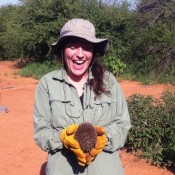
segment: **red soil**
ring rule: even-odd
[[[46,165],[47,159],[47,153],[42,151],[34,142],[33,137],[33,114],[34,92],[38,81],[34,79],[30,78],[21,78],[18,74],[19,69],[15,68],[13,62],[5,61],[0,62],[0,106],[6,106],[8,109],[8,113],[0,113],[0,132],[1,136],[0,141],[0,175],[45,175],[44,170]],[[171,175],[175,174],[175,170],[168,170],[164,168],[158,168],[150,165],[143,160],[136,157],[122,150],[121,152],[120,150],[122,162],[126,173],[126,175]],[[121,81],[120,84],[123,90],[126,97],[130,96],[131,94],[138,93],[146,95],[152,95],[157,98],[161,95],[162,91],[169,89],[170,90],[175,90],[175,87],[168,85],[158,85],[146,86],[142,85],[137,82]]]

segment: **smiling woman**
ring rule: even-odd
[[[87,175],[104,175],[108,174],[113,175],[124,175],[123,168],[120,159],[118,149],[124,146],[128,131],[131,127],[129,114],[126,101],[122,91],[114,75],[99,64],[98,59],[105,54],[108,47],[108,39],[96,37],[94,25],[90,21],[82,19],[72,19],[65,23],[60,32],[60,36],[55,43],[51,45],[51,53],[55,54],[63,64],[62,68],[46,74],[40,81],[36,89],[34,111],[34,138],[39,147],[48,153],[48,161],[46,169],[46,175],[78,175],[82,174]],[[79,143],[74,137],[76,132],[81,128],[81,124],[86,122],[91,124],[96,136],[95,143],[88,152],[84,152]],[[83,132],[79,131],[80,137],[83,138]]]

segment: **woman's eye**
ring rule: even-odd
[[[89,51],[93,50],[93,46],[91,45],[86,45],[82,47],[84,48],[82,49]]]
[[[80,47],[84,50],[87,51],[92,51],[93,49],[93,45],[86,44],[88,45],[84,44],[80,45],[82,44],[68,44],[70,45],[66,46],[72,50],[74,50]]]
[[[69,47],[69,48],[73,50],[77,47],[74,46]]]
[[[69,45],[68,47],[73,50],[77,48],[78,48],[78,46],[73,44],[74,45]]]

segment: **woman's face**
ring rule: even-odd
[[[64,50],[64,57],[67,68],[68,76],[73,79],[78,80],[80,77],[80,79],[84,77],[88,74],[88,69],[92,59],[93,55],[93,44],[85,40],[79,38],[75,39],[72,42],[70,38],[70,41],[65,45]]]

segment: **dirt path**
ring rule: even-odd
[[[16,74],[19,70],[14,67],[14,63],[5,61],[6,62],[0,62],[0,93],[1,97],[0,102],[0,106],[6,106],[10,112],[4,114],[0,113],[0,136],[1,134],[0,143],[0,175],[45,175],[44,170],[47,160],[47,154],[41,150],[34,142],[33,137],[33,117],[32,110],[33,112],[34,92],[38,81],[31,78],[22,78]],[[125,152],[126,151],[121,151],[121,156],[123,165],[125,169],[126,175],[171,175],[175,174],[175,172],[171,172],[165,169],[160,169],[155,167],[148,164],[143,160],[137,158],[132,155]],[[166,89],[172,89],[172,87],[163,85],[149,86],[143,86],[136,82],[122,81],[120,84],[126,96],[128,96],[134,93],[140,93],[146,95],[150,94],[155,97],[159,97],[162,91]]]

